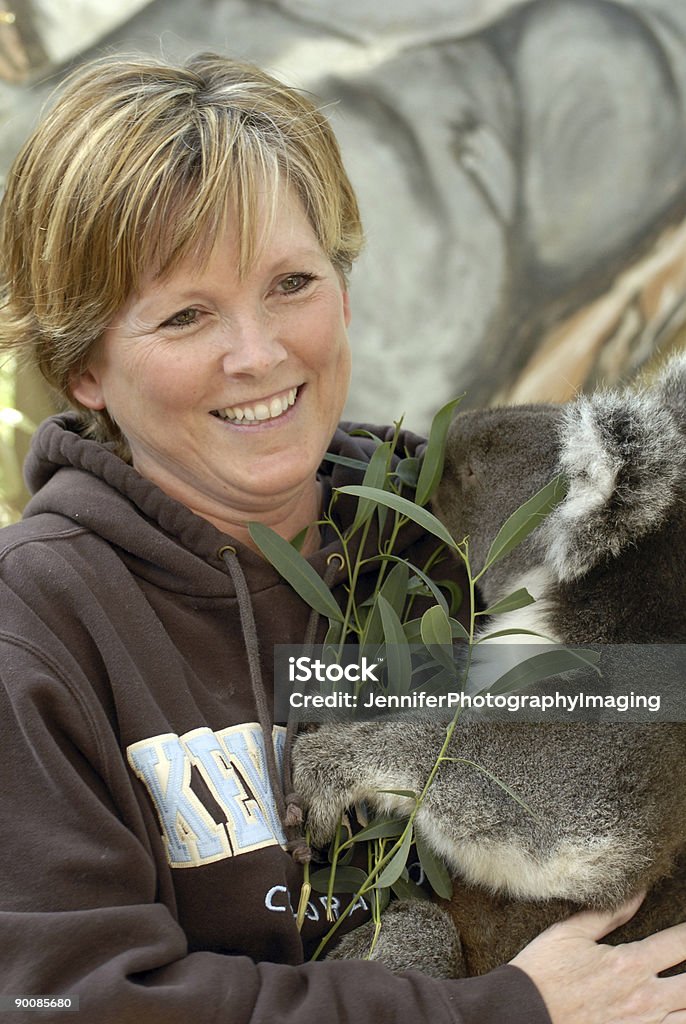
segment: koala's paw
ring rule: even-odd
[[[356,800],[350,769],[350,752],[341,742],[340,732],[326,726],[316,731],[300,734],[296,740],[293,752],[293,779],[294,789],[302,799],[312,844],[318,848],[327,845],[333,837],[341,816]]]
[[[329,955],[328,959],[367,959],[378,961],[395,973],[414,968],[436,978],[454,978],[467,976],[459,936],[451,917],[437,905],[428,901],[411,899],[392,902],[382,915],[380,934],[372,952],[370,952],[375,927],[373,922],[369,922],[345,936]]]

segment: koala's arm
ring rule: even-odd
[[[467,976],[459,937],[451,917],[437,905],[428,901],[412,899],[392,902],[382,914],[379,935],[372,950],[375,927],[374,922],[369,922],[345,936],[329,955],[328,959],[367,959],[379,961],[394,972],[416,969],[436,978],[455,978]]]
[[[613,906],[669,872],[674,854],[683,848],[684,793],[672,780],[680,777],[683,754],[683,728],[628,726],[611,728],[589,723],[582,728],[557,724],[506,726],[464,722],[456,729],[448,754],[425,798],[415,823],[425,842],[468,882],[519,899],[561,899],[598,906]],[[327,726],[299,738],[294,752],[295,784],[308,808],[308,822],[313,843],[322,846],[332,837],[342,811],[362,799],[380,813],[408,814],[414,801],[382,790],[422,791],[445,738],[445,727],[408,717],[402,720]]]
[[[383,813],[408,814],[413,805],[411,800],[381,790],[410,790],[419,794],[425,784],[445,737],[445,726],[404,720],[322,725],[315,731],[298,735],[293,752],[293,786],[304,802],[312,842],[317,846],[325,845],[333,836],[341,814],[347,808],[362,800]]]

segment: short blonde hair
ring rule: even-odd
[[[308,98],[255,67],[214,54],[201,54],[180,67],[152,58],[104,58],[78,69],[67,80],[57,100],[22,149],[8,175],[6,192],[0,208],[0,349],[29,356],[52,386],[71,404],[70,379],[83,370],[100,335],[151,266],[162,275],[191,251],[206,253],[228,214],[237,217],[240,241],[239,272],[244,273],[256,253],[259,192],[283,179],[296,190],[320,243],[333,265],[345,276],[361,248],[363,235],[356,198],[343,166],[336,138],[325,116]],[[107,414],[81,410],[90,437],[121,441],[121,435]]]

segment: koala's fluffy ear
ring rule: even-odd
[[[560,581],[577,579],[603,560],[616,556],[624,549],[660,526],[675,503],[677,491],[686,481],[686,436],[679,412],[686,398],[686,361],[682,358],[672,362],[652,388],[639,391],[601,392],[589,397],[581,397],[568,405],[560,430],[560,468],[570,481],[567,496],[545,523],[542,533],[546,562]]]
[[[661,403],[669,408],[681,424],[683,430],[686,423],[686,352],[673,356],[660,373],[654,385],[656,393]]]

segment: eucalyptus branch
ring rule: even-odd
[[[371,517],[364,525],[356,555],[354,565],[350,564],[349,542],[347,537],[343,539],[343,546],[348,572],[349,585],[348,596],[339,646],[339,656],[342,647],[347,641],[349,631],[359,635],[362,630],[359,620],[359,615],[355,599],[361,565],[362,554],[368,538],[371,522]],[[351,626],[351,619],[354,619],[354,627]]]
[[[378,940],[381,931],[382,923],[381,914],[382,910],[381,905],[381,895],[378,889],[374,888],[372,895],[372,919],[375,925],[368,955],[368,959],[373,952]],[[373,858],[377,860],[382,857],[385,843],[383,839],[379,839],[373,841],[373,853],[370,845],[368,849],[368,873],[372,872],[373,864]]]
[[[304,865],[303,872],[303,883],[301,887],[297,912],[296,917],[296,924],[298,931],[301,931],[303,926],[308,904],[312,889],[310,878],[310,864],[308,860]],[[306,830],[306,841],[309,846],[310,840],[309,830]]]
[[[412,456],[392,466],[398,448],[400,424],[396,424],[392,442],[379,442],[366,468],[354,460],[336,456],[331,458],[363,472],[362,483],[335,489],[328,513],[322,520],[337,536],[348,577],[346,598],[342,609],[310,563],[290,544],[261,524],[248,524],[255,544],[310,606],[328,618],[333,627],[331,642],[341,658],[343,646],[350,641],[362,646],[369,641],[408,644],[408,637],[418,636],[435,662],[457,682],[452,646],[456,635],[465,641],[466,657],[461,684],[464,693],[472,661],[478,615],[507,612],[533,600],[523,589],[498,601],[491,610],[476,611],[476,586],[486,571],[526,538],[565,495],[563,479],[558,476],[507,519],[496,536],[478,573],[472,570],[468,539],[456,540],[426,506],[442,474],[447,430],[457,399],[437,412],[421,464]],[[317,959],[360,899],[371,893],[372,914],[375,925],[372,949],[380,931],[382,898],[396,885],[407,893],[408,881],[402,880],[413,838],[426,876],[439,895],[449,894],[450,880],[447,870],[415,831],[416,818],[442,766],[449,762],[473,763],[448,754],[460,715],[459,708],[446,728],[442,743],[419,793],[400,792],[412,801],[407,821],[373,823],[356,836],[343,837],[340,822],[330,852],[330,871],[326,879],[327,917],[331,921],[337,870],[346,873],[340,880],[341,886],[357,887],[354,895],[322,940],[313,956]],[[462,561],[467,579],[465,626],[450,616],[453,609],[430,574],[446,551],[452,551]],[[406,524],[415,523],[437,542],[422,568],[412,564],[404,555],[394,553]],[[357,498],[357,510],[352,526],[342,532],[335,520],[332,509],[340,492]],[[360,882],[361,869],[343,867],[343,859],[371,828],[366,877]],[[540,655],[540,663],[527,674],[527,683],[575,666],[558,660],[552,665]],[[298,927],[302,926],[314,881],[307,866],[297,914]],[[393,662],[401,686],[411,686],[412,664],[407,656]],[[358,594],[362,574],[378,566],[371,595],[361,603]],[[410,618],[418,593],[435,601],[417,620]],[[376,516],[379,526],[375,552],[369,552],[372,524]],[[413,502],[402,491],[415,485]],[[504,686],[512,685],[507,673],[498,682]],[[481,769],[508,792],[498,778]],[[315,879],[318,889],[324,888],[324,879]]]
[[[396,856],[411,839],[416,817],[442,764],[451,759],[446,756],[460,715],[459,708],[446,729],[445,738],[421,792],[414,800],[414,805],[403,830],[388,851],[385,850],[385,844],[382,840],[378,841],[380,849],[373,866],[369,868],[369,853],[367,878],[351,899],[347,907],[321,941],[311,959],[317,960],[357,902],[371,890],[378,895],[377,881]],[[334,855],[336,860],[344,848],[353,844],[356,839],[352,836],[337,848]],[[463,677],[463,687],[468,675],[471,659],[471,642]],[[379,923],[375,930],[370,949],[371,953],[378,936]],[[332,879],[335,873],[335,866],[332,860]]]

